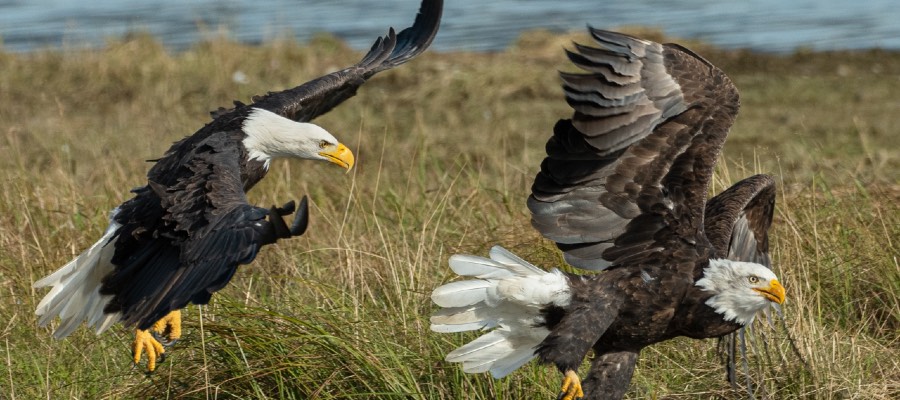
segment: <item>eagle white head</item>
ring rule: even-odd
[[[785,298],[785,288],[781,285],[776,276],[770,269],[760,264],[748,262],[741,262],[724,259],[712,259],[705,270],[703,276],[696,284],[705,291],[713,292],[713,296],[705,302],[718,313],[723,314],[726,321],[734,321],[743,325],[751,323],[757,313],[764,310],[773,303],[782,304]]]
[[[322,160],[334,163],[348,170],[352,168],[354,161],[354,157],[351,151],[326,130],[312,123],[297,122],[266,110],[254,107],[243,123],[242,128],[247,137],[242,141],[249,154],[249,158],[265,162],[267,168],[271,159],[277,157],[288,157],[315,160]]]

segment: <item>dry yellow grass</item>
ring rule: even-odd
[[[207,111],[266,91],[288,87],[355,61],[359,55],[328,36],[304,45],[282,41],[255,48],[217,40],[179,54],[169,53],[148,36],[113,42],[104,50],[0,55],[0,184],[0,365],[0,398],[325,398],[378,396],[388,398],[551,398],[559,381],[553,369],[531,365],[503,380],[462,374],[457,366],[442,362],[443,354],[472,337],[429,333],[430,289],[450,278],[446,258],[455,252],[481,253],[498,243],[548,267],[559,265],[559,255],[530,228],[524,202],[554,121],[569,114],[554,71],[566,68],[559,38],[533,33],[507,52],[495,54],[428,54],[365,85],[356,97],[318,121],[357,151],[359,167],[346,175],[328,164],[276,161],[268,178],[249,197],[260,206],[310,195],[312,223],[307,236],[267,248],[252,265],[244,267],[208,307],[186,309],[186,334],[156,375],[148,378],[128,362],[129,331],[117,328],[99,338],[83,329],[64,341],[53,341],[49,329],[38,329],[32,310],[44,293],[30,288],[31,282],[62,265],[101,235],[108,210],[128,197],[127,190],[144,182],[147,162],[207,121]],[[809,366],[793,355],[782,330],[756,327],[771,340],[768,360],[761,351],[750,362],[770,399],[887,399],[900,397],[900,270],[897,257],[900,238],[900,154],[896,121],[900,88],[900,54],[880,52],[818,54],[806,53],[780,57],[703,48],[702,53],[732,76],[743,94],[743,110],[727,144],[715,190],[754,172],[774,173],[781,183],[773,240],[773,262],[788,287],[787,324]],[[731,390],[716,357],[715,342],[684,339],[652,347],[643,353],[629,398],[734,398],[743,392]],[[245,85],[231,79],[238,70],[249,78]]]

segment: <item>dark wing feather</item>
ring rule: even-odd
[[[768,267],[771,265],[768,250],[768,231],[773,221],[776,193],[774,180],[771,176],[759,174],[746,178],[709,200],[705,210],[705,228],[707,236],[719,256],[733,260],[759,263]]]
[[[535,179],[528,202],[533,226],[563,249],[567,262],[581,268],[600,269],[645,257],[672,243],[691,243],[702,239],[703,210],[709,181],[720,150],[739,107],[738,93],[724,73],[693,53],[677,45],[662,45],[621,34],[591,29],[592,36],[603,49],[577,45],[576,52],[568,52],[570,60],[588,73],[561,73],[567,102],[575,109],[572,119],[558,121],[547,145],[547,154]],[[659,232],[666,228],[675,239],[659,240]]]
[[[145,329],[171,311],[185,307],[190,302],[205,304],[213,292],[220,290],[231,278],[239,265],[252,262],[261,247],[282,238],[301,234],[306,225],[306,201],[302,203],[293,228],[288,228],[281,217],[293,211],[292,202],[283,209],[275,208],[268,210],[248,204],[241,177],[239,160],[243,159],[242,148],[233,141],[233,135],[221,134],[210,136],[195,146],[189,157],[185,156],[179,180],[168,186],[150,180],[149,190],[157,197],[162,214],[162,223],[154,228],[153,232],[134,230],[120,237],[123,254],[130,254],[126,259],[114,260],[117,270],[105,279],[101,292],[115,295],[107,311],[121,311],[124,325]],[[145,197],[151,194],[143,191]]]
[[[376,73],[401,65],[424,51],[434,39],[439,27],[442,11],[443,0],[423,0],[413,26],[405,29],[398,34],[391,28],[386,36],[378,38],[369,51],[360,62],[348,68],[315,79],[297,87],[279,92],[271,92],[263,96],[254,96],[252,106],[268,110],[297,121],[306,122],[326,113],[339,104],[355,95],[358,88]],[[217,117],[225,114],[220,110],[214,112],[213,116]]]
[[[713,246],[718,257],[739,261],[755,262],[770,267],[771,263],[768,251],[768,232],[773,219],[776,194],[775,181],[771,176],[759,174],[749,177],[735,184],[709,200],[705,209],[705,228],[707,237]],[[719,339],[728,347],[725,359],[728,380],[736,386],[736,356],[735,351],[739,337],[741,343],[740,352],[746,368],[746,344],[744,340],[744,326],[738,332],[729,334]],[[748,375],[748,390],[752,391]]]
[[[549,317],[553,312],[552,308],[544,309],[544,316],[547,321],[559,319],[554,325],[548,327],[551,331],[535,350],[535,354],[542,363],[553,364],[563,373],[568,370],[577,370],[586,355],[611,324],[616,321],[623,298],[618,286],[604,286],[602,289],[590,281],[575,276],[568,280],[573,297],[572,303],[566,307],[563,317]]]

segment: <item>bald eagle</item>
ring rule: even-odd
[[[180,310],[190,303],[204,304],[230,281],[239,265],[251,263],[263,246],[304,233],[307,225],[307,204],[304,198],[290,227],[282,218],[296,210],[293,202],[267,209],[250,205],[245,193],[264,177],[273,158],[295,158],[327,161],[349,170],[355,162],[352,152],[325,129],[309,122],[355,95],[358,88],[376,73],[401,65],[427,49],[437,32],[442,12],[442,0],[424,0],[412,26],[396,34],[392,27],[386,36],[378,38],[359,63],[287,90],[254,97],[251,104],[234,103],[234,107],[211,112],[213,120],[190,136],[175,143],[148,171],[147,184],[133,190],[134,197],[112,210],[106,231],[97,242],[57,271],[37,281],[33,286],[52,288],[35,309],[42,327],[58,316],[62,319],[53,336],[64,339],[83,322],[99,334],[118,321],[136,330],[133,352],[134,363],[140,362],[142,352],[147,351],[149,371],[153,371],[166,346],[181,337]]]
[[[572,118],[558,121],[546,146],[547,153],[527,201],[535,229],[558,245],[570,265],[600,273],[585,275],[543,270],[496,246],[486,258],[456,254],[448,261],[453,272],[471,278],[437,287],[431,297],[440,308],[430,319],[433,332],[457,332],[486,329],[491,331],[446,355],[446,361],[462,363],[464,372],[489,372],[496,377],[503,377],[537,356],[540,362],[555,365],[564,376],[560,398],[619,399],[626,393],[639,353],[644,347],[679,336],[701,339],[724,336],[751,323],[759,312],[784,301],[785,290],[769,267],[767,235],[775,203],[772,177],[761,175],[749,178],[707,202],[707,192],[717,158],[739,108],[739,93],[727,75],[703,58],[678,44],[660,44],[622,34],[589,28],[592,37],[602,48],[575,44],[575,51],[566,51],[570,60],[587,73],[561,73],[566,101],[575,110]],[[577,370],[590,349],[596,355],[583,385]]]

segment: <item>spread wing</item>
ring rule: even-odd
[[[229,282],[239,265],[251,262],[262,246],[273,243],[278,239],[302,234],[306,227],[307,213],[305,198],[292,227],[288,227],[281,217],[293,211],[293,204],[268,210],[248,204],[241,179],[239,161],[242,157],[240,146],[236,146],[227,139],[228,135],[213,135],[198,145],[183,165],[182,177],[169,187],[151,180],[149,187],[158,197],[163,211],[163,225],[129,257],[118,265],[116,272],[104,281],[104,287],[116,294],[111,303],[122,312],[122,320],[127,325],[144,329],[173,310],[185,307],[190,302],[203,305],[208,302],[212,293],[221,289]]]
[[[771,176],[759,174],[746,178],[709,200],[705,210],[705,226],[706,234],[719,256],[733,260],[759,263],[768,267],[771,265],[768,250],[768,231],[773,221],[776,193],[774,180]]]
[[[719,153],[739,108],[739,98],[736,88],[725,74],[707,61],[683,47],[671,44],[664,45],[616,33],[590,29],[591,35],[602,48],[577,45],[574,52],[568,51],[569,60],[587,73],[561,73],[566,100],[575,111],[572,118],[558,122],[546,147],[547,154],[535,179],[528,202],[533,226],[546,237],[556,242],[570,264],[587,269],[601,269],[635,260],[679,243],[694,243],[702,238],[703,214],[708,184]]]
[[[398,66],[410,60],[425,50],[433,40],[438,30],[442,13],[443,0],[423,0],[413,26],[403,30],[397,35],[391,27],[386,36],[379,37],[361,61],[354,65],[344,69],[318,78],[291,89],[253,97],[253,106],[271,111],[296,121],[307,122],[326,113],[344,101],[355,95],[358,88],[376,73]],[[220,109],[212,113],[213,118],[217,118],[233,110]],[[238,108],[244,105],[236,102]]]
[[[732,260],[754,262],[771,267],[771,263],[768,251],[768,232],[773,219],[776,194],[775,181],[771,176],[759,174],[749,177],[733,185],[708,201],[705,211],[705,226],[706,234],[719,257],[724,257]],[[747,349],[745,328],[741,327],[739,332],[728,334],[720,339],[719,347],[723,354],[727,372],[727,378],[733,385],[737,385],[736,361],[739,348],[747,380],[747,390],[752,392],[751,378],[747,364],[748,360],[746,355]],[[778,314],[779,319],[784,319]]]

